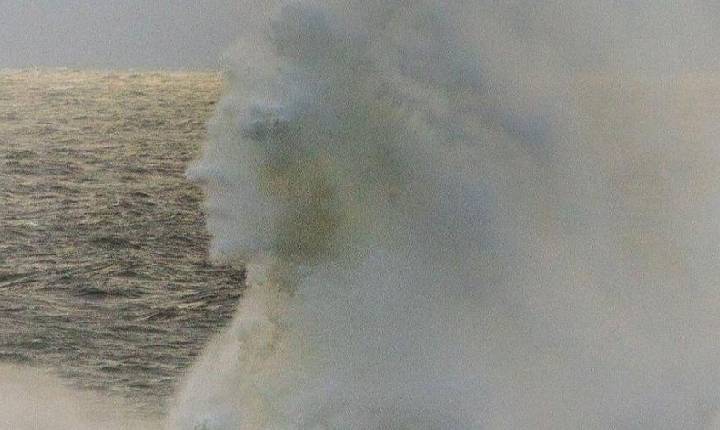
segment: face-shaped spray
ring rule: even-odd
[[[300,430],[574,428],[709,428],[720,400],[717,332],[720,328],[717,254],[720,183],[717,173],[717,108],[700,109],[692,100],[720,87],[698,81],[634,79],[614,41],[637,40],[634,27],[617,28],[633,7],[608,10],[603,2],[439,2],[330,1],[314,6],[307,2],[286,6],[244,48],[213,122],[203,156],[187,173],[206,189],[208,226],[213,238],[211,254],[218,260],[249,265],[249,285],[233,323],[209,347],[179,394],[169,426],[182,429]],[[653,4],[661,17],[693,15],[668,4]],[[658,40],[681,44],[674,36],[657,33]]]

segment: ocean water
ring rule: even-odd
[[[41,381],[44,373],[61,380],[49,385],[97,391],[127,402],[126,408],[144,416],[161,416],[181,376],[207,340],[229,318],[243,287],[243,271],[208,265],[201,192],[182,177],[187,162],[196,156],[206,133],[205,125],[219,96],[221,80],[215,73],[161,73],[101,72],[59,69],[38,71],[2,71],[0,81],[0,363],[43,369],[29,379]],[[13,370],[1,371],[2,417],[18,410],[3,403],[26,396],[32,399],[32,390],[23,390]],[[0,419],[0,428],[53,428],[47,425],[8,425]],[[44,402],[35,406],[40,411],[47,409]]]
[[[466,429],[711,429],[720,427],[719,316],[720,162],[720,88],[714,20],[717,10],[709,3],[551,1],[328,1],[246,2],[246,19],[237,26],[244,35],[226,56],[225,88],[208,123],[200,154],[187,166],[186,179],[204,191],[203,211],[209,242],[191,241],[236,285],[246,284],[231,320],[217,319],[192,345],[196,348],[215,332],[179,382],[160,417],[138,418],[132,413],[107,418],[106,428],[163,427],[175,430]],[[27,388],[26,392],[68,405],[79,405],[78,392]],[[8,371],[16,385],[45,386],[22,368]],[[92,428],[96,418],[68,413],[73,426]],[[192,326],[201,321],[182,310],[177,318]],[[234,295],[218,302],[227,310],[236,304]],[[95,392],[100,411],[112,400]],[[203,235],[200,219],[187,230]],[[230,268],[247,275],[232,279]],[[165,216],[156,228],[171,224]]]

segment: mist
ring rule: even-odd
[[[56,429],[95,430],[99,429],[116,430],[132,430],[155,429],[162,424],[156,420],[129,416],[127,403],[121,399],[87,391],[75,390],[67,387],[67,382],[52,376],[48,370],[4,365],[0,367],[0,427],[13,430]]]
[[[243,3],[219,34],[240,38],[222,56],[228,84],[211,122],[201,157],[187,169],[187,178],[203,187],[212,261],[247,269],[247,287],[232,323],[212,340],[178,389],[165,423],[168,430],[493,429],[720,429],[720,224],[720,102],[718,7],[706,1],[452,1],[311,0]],[[117,61],[92,40],[99,64],[181,65],[184,54],[162,52],[190,36],[196,60],[184,60],[187,67],[203,64],[213,32],[164,39],[146,29],[149,16],[175,29],[158,9],[97,6],[129,17],[118,34],[133,36],[119,45]],[[139,40],[156,40],[155,51],[140,53]],[[70,29],[64,50],[82,35]],[[23,8],[27,25],[35,13]]]
[[[478,1],[434,2],[337,1],[279,2],[275,11],[250,7],[247,32],[233,51],[228,90],[212,122],[203,156],[188,171],[188,177],[205,187],[212,256],[218,262],[249,266],[249,288],[231,327],[213,342],[188,379],[170,419],[171,428],[314,429],[713,428],[720,401],[716,332],[720,327],[719,264],[718,105],[702,96],[718,90],[715,9],[705,2]]]

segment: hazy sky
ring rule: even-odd
[[[264,7],[270,0],[0,0],[0,67],[65,66],[71,67],[196,69],[217,68],[220,55],[238,38],[243,21],[253,23],[252,7]],[[547,43],[584,44],[592,43],[621,56],[625,66],[637,63],[646,68],[656,63],[661,69],[718,68],[720,49],[714,38],[720,23],[720,3],[715,0],[630,0],[578,1],[570,4],[560,1],[535,2],[533,7],[524,2],[508,0],[506,4],[522,28],[527,16],[535,16],[538,8],[552,11],[551,16],[566,15],[575,19],[576,33]],[[584,21],[577,18],[577,10],[587,9],[588,4],[593,11],[579,15],[593,18]],[[583,55],[600,55],[585,48]],[[575,62],[585,62],[588,58],[577,58]],[[536,35],[541,38],[549,36],[545,33]],[[578,55],[576,49],[568,55]]]
[[[0,68],[43,66],[93,67],[98,68],[216,68],[221,54],[237,37],[243,0],[0,0]]]

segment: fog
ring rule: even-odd
[[[223,263],[247,265],[249,286],[231,326],[211,343],[181,389],[169,421],[169,429],[317,430],[322,429],[719,429],[720,420],[718,343],[720,292],[717,288],[720,196],[718,137],[718,88],[715,10],[703,2],[554,0],[458,1],[307,0],[281,3],[274,15],[254,14],[234,54],[226,92],[211,123],[203,154],[186,175],[204,187],[212,257]]]
[[[222,53],[237,37],[244,2],[231,0],[169,0],[155,1],[135,0],[117,1],[95,0],[46,0],[32,1],[0,0],[0,68],[61,67],[94,68],[185,69],[216,69]]]
[[[219,4],[129,7],[25,6],[15,26],[34,19],[60,20],[67,33],[56,44],[25,42],[51,52],[55,44],[77,54],[96,49],[73,65],[161,67],[208,67],[227,44],[227,89],[211,122],[201,157],[188,168],[187,178],[203,186],[212,260],[247,268],[248,287],[232,323],[209,344],[180,387],[167,418],[167,429],[317,430],[338,429],[720,429],[720,290],[717,286],[720,233],[719,120],[718,7],[705,1],[485,0],[369,0],[281,1],[268,13],[270,1],[244,1],[229,14]],[[47,40],[55,40],[43,24],[33,24]]]

